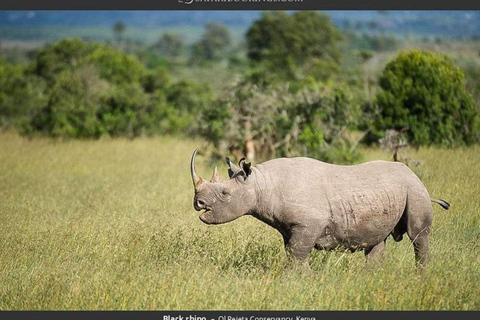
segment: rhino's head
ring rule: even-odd
[[[191,174],[195,190],[194,203],[194,209],[198,211],[205,210],[199,217],[201,221],[207,224],[220,224],[232,221],[248,213],[253,208],[255,201],[255,196],[253,186],[250,179],[251,171],[250,164],[246,164],[244,159],[240,160],[238,167],[230,161],[227,156],[226,160],[228,167],[229,180],[221,180],[216,167],[210,181],[207,181],[198,176],[195,169],[195,157],[197,152],[197,148],[192,155],[191,164]]]

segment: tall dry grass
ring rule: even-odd
[[[444,198],[452,204],[451,211],[446,212],[435,206],[431,247],[432,261],[424,276],[415,271],[413,250],[408,240],[398,243],[387,241],[387,250],[380,264],[372,268],[365,265],[363,253],[313,252],[309,258],[314,274],[299,274],[286,269],[281,237],[276,231],[248,216],[223,226],[206,226],[201,223],[192,207],[193,189],[188,169],[191,152],[200,143],[169,138],[145,138],[134,140],[67,141],[61,142],[45,139],[28,140],[11,133],[2,133],[0,141],[0,309],[277,309],[361,309],[480,309],[480,148],[448,150],[431,148],[408,152],[410,157],[422,160],[422,166],[418,171],[432,196]],[[366,149],[367,159],[388,158],[387,154],[377,149]],[[209,177],[212,171],[201,158],[197,166],[202,175]],[[225,166],[220,164],[222,177],[226,177]]]

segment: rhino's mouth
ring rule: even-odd
[[[199,219],[203,222],[207,224],[212,224],[214,220],[212,214],[212,209],[210,208],[206,208],[201,214],[199,217]]]

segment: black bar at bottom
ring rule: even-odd
[[[457,320],[471,320],[480,318],[480,312],[476,311],[0,311],[0,319],[70,319],[74,320],[79,319],[100,319],[104,320],[135,319],[170,320],[358,320],[383,320],[406,319],[410,320],[418,318],[424,320],[452,319]]]

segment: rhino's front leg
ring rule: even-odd
[[[315,242],[315,237],[313,233],[306,228],[302,227],[297,227],[289,231],[288,235],[284,235],[284,240],[286,252],[291,262],[295,267],[299,267],[304,270],[311,270],[308,261],[308,256],[314,246]]]

